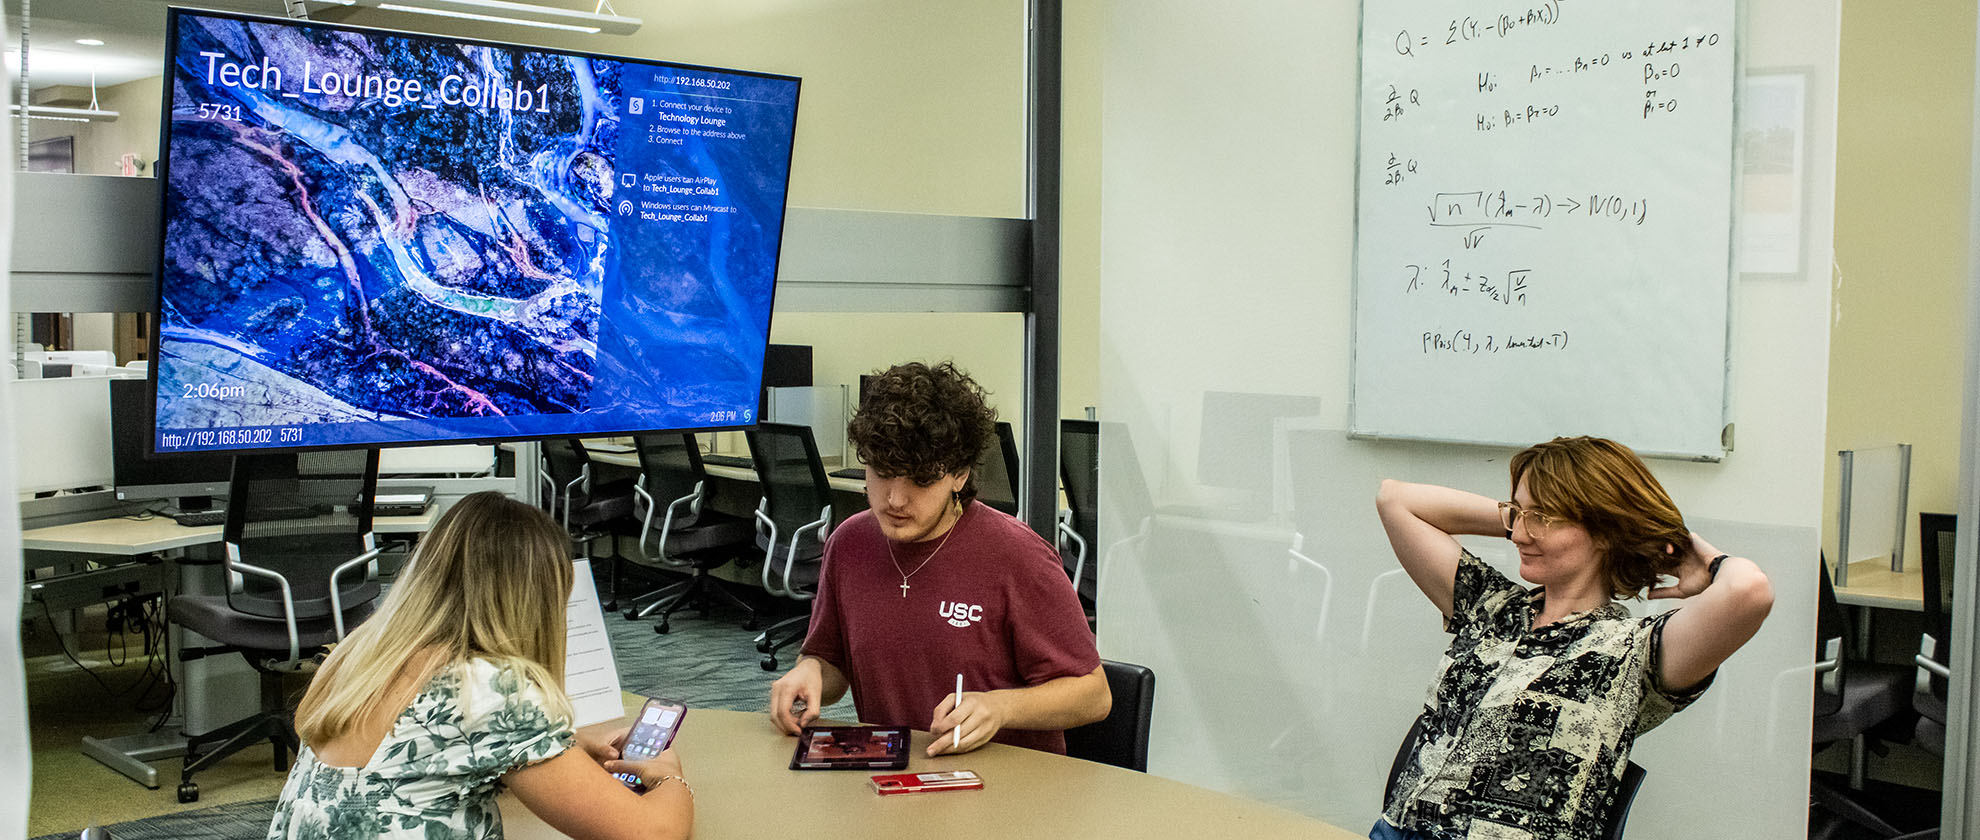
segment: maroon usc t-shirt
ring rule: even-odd
[[[1056,550],[1016,518],[972,501],[947,538],[893,546],[890,560],[888,543],[870,510],[854,515],[830,535],[825,550],[821,577],[803,653],[830,662],[845,674],[861,722],[929,730],[936,706],[954,691],[956,674],[962,673],[965,692],[1018,688],[1093,672],[1100,664],[1094,639]],[[993,741],[1064,754],[1063,731],[1005,729]],[[909,573],[905,594],[901,586],[904,573]]]

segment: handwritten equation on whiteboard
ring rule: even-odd
[[[1487,398],[1511,382],[1589,383],[1596,398],[1626,401],[1643,397],[1615,381],[1634,379],[1668,391],[1674,381],[1710,385],[1714,434],[1723,408],[1724,342],[1731,219],[1732,107],[1736,36],[1733,0],[1553,0],[1492,6],[1464,0],[1364,0],[1362,24],[1356,247],[1356,423],[1377,418],[1382,429],[1431,409],[1429,404],[1398,405],[1383,383],[1416,381],[1445,396]],[[1513,407],[1538,412],[1586,411],[1586,404]]]

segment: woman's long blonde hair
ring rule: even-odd
[[[305,743],[320,744],[335,739],[375,712],[407,675],[420,687],[442,670],[479,658],[513,667],[543,690],[552,716],[569,722],[570,704],[563,690],[566,631],[566,605],[574,583],[568,535],[542,511],[492,491],[466,496],[450,508],[423,539],[376,613],[345,638],[323,664],[297,708],[296,727]]]

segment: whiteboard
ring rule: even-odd
[[[1600,4],[1551,0],[1495,8],[1464,0],[1370,0],[1362,8],[1351,433],[1360,436],[1524,445],[1559,435],[1591,434],[1614,438],[1646,454],[1718,459],[1727,416],[1736,13],[1734,0],[1627,0]]]

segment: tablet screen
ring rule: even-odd
[[[907,765],[910,739],[908,730],[900,728],[849,726],[805,727],[801,732],[791,765],[791,769],[900,769]]]

